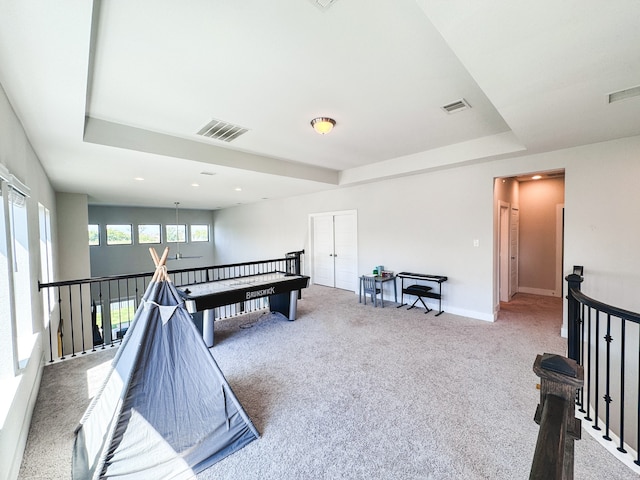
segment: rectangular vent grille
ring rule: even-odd
[[[230,142],[236,139],[240,136],[248,131],[248,129],[220,120],[214,119],[203,127],[197,134],[210,138]]]
[[[611,103],[622,100],[630,98],[637,96],[640,96],[640,86],[636,86],[631,88],[612,93],[608,95],[608,102]]]
[[[459,100],[451,103],[441,107],[444,111],[450,114],[459,112],[471,108],[468,102],[464,98]]]

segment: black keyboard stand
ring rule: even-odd
[[[404,302],[404,294],[416,296],[417,298],[407,310],[414,308],[419,300],[426,309],[425,314],[432,310],[425,303],[424,298],[430,298],[437,299],[439,303],[439,309],[435,316],[438,316],[443,313],[442,306],[442,295],[441,288],[443,282],[448,280],[448,277],[444,276],[422,274],[406,272],[400,272],[397,276],[401,278],[402,292],[402,303],[398,308],[408,304]],[[434,292],[432,287],[416,283],[409,285],[405,288],[404,283],[405,278],[420,281],[436,282],[438,285],[438,292]]]

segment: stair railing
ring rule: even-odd
[[[638,454],[640,439],[640,314],[615,307],[593,299],[583,294],[581,290],[583,267],[574,267],[574,273],[565,277],[568,284],[568,317],[567,321],[568,337],[568,356],[584,367],[585,386],[577,392],[576,403],[579,411],[594,430],[603,432],[602,438],[607,442],[614,442],[622,459],[640,465]]]
[[[123,338],[154,272],[89,278],[38,284],[42,293],[44,308],[44,319],[47,335],[47,356],[50,363],[119,344]],[[172,270],[168,272],[172,282],[177,286],[276,272],[291,274],[301,274],[301,256],[305,251],[287,253],[285,258]],[[216,308],[215,318],[220,319],[260,310],[269,306],[266,297],[243,301],[241,305],[230,305]]]

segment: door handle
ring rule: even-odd
[[[334,256],[332,255],[334,254],[329,254],[330,257]]]

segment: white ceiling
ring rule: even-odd
[[[558,149],[640,134],[640,97],[609,104],[608,93],[640,85],[640,0],[541,0],[537,2],[456,0],[335,0],[327,10],[316,6],[312,0],[189,0],[107,0],[0,0],[0,81],[52,183],[57,191],[87,193],[91,203],[171,207],[176,200],[186,208],[212,209],[323,190],[456,164]],[[195,134],[214,117],[247,128],[248,132],[229,144]],[[330,116],[338,122],[333,132],[323,137],[315,133],[308,122],[316,116]],[[465,98],[473,108],[453,114],[444,113],[441,106]]]

